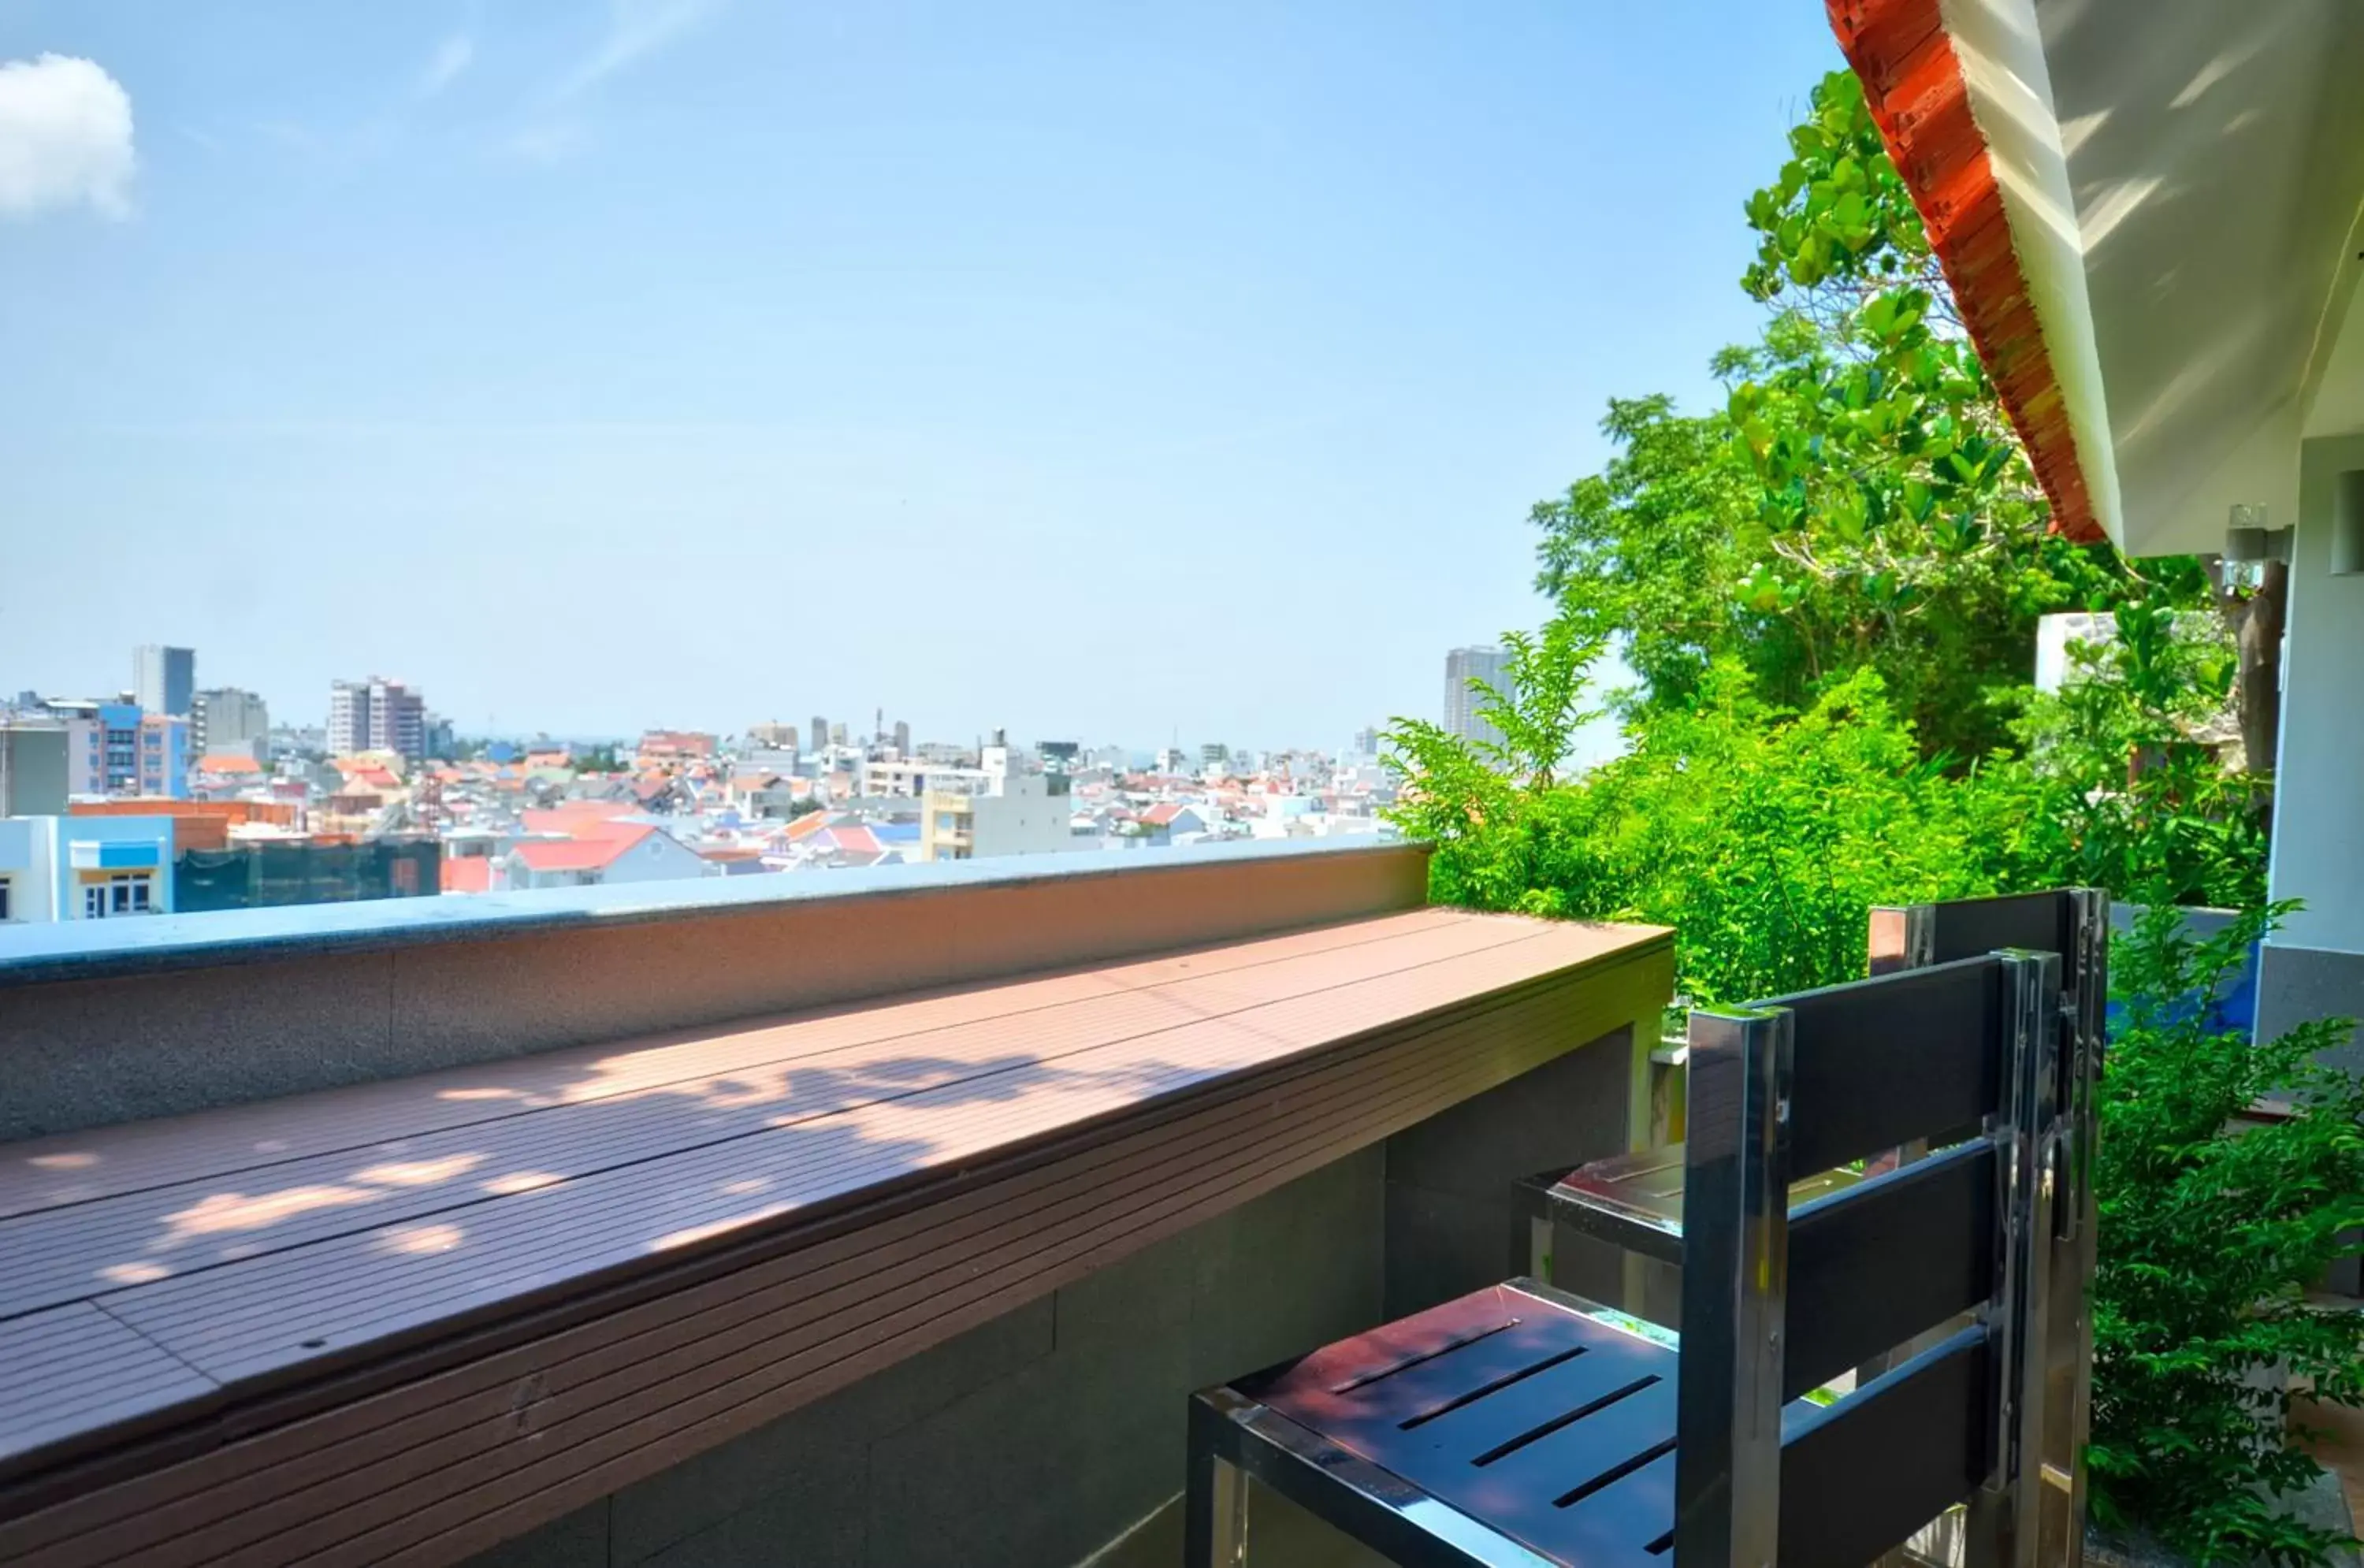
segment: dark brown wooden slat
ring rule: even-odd
[[[1546,1052],[1548,1052],[1548,1045],[1546,1045]]]
[[[1338,991],[1297,997],[1072,1057],[1064,1065],[1013,1069],[985,1100],[959,1083],[750,1139],[507,1197],[473,1211],[463,1227],[391,1228],[266,1255],[235,1268],[130,1287],[104,1297],[110,1311],[225,1384],[283,1371],[322,1351],[350,1350],[514,1296],[575,1286],[597,1274],[852,1195],[1205,1081],[1546,973],[1586,946],[1579,934],[1545,929],[1525,940],[1464,955],[1449,966],[1397,972]]]
[[[803,1030],[806,1049],[867,1044],[982,1017],[1010,1016],[1121,990],[1145,988],[1194,973],[1281,962],[1293,956],[1367,943],[1481,918],[1463,912],[1431,909],[1009,982],[968,984],[731,1025],[701,1027],[468,1067],[22,1142],[0,1151],[0,1218],[92,1201],[118,1194],[250,1171],[446,1129],[494,1121],[584,1097],[628,1092],[793,1058],[763,1037],[786,1022]]]
[[[1900,1168],[1800,1209],[1791,1218],[1783,1398],[1795,1398],[1990,1299],[1995,1287],[1995,1150],[1982,1139]]]
[[[1794,1016],[1791,1173],[1801,1177],[1957,1128],[1974,1127],[1999,1104],[2000,1076],[1997,1022],[2002,1006],[2000,965],[1991,958],[1975,958],[1950,964],[1909,971],[1758,1004],[1789,1008]]]
[[[0,1221],[0,1251],[14,1265],[0,1280],[0,1317],[303,1244],[496,1201],[504,1184],[548,1184],[774,1129],[785,1118],[811,1120],[1014,1063],[1009,1015],[998,1014],[893,1038],[893,1054],[880,1057],[878,1041],[797,1055],[767,1082],[742,1068],[664,1085],[276,1167],[250,1192],[216,1182],[184,1184]],[[1519,940],[1521,928],[1465,922],[1248,968],[1231,964],[1148,988],[1082,997],[1023,1013],[1026,1061],[1042,1062],[1274,999]],[[791,1026],[763,1030],[775,1054],[800,1034]]]
[[[1560,1045],[1565,1045],[1565,1040],[1560,1040]],[[1466,1090],[1463,1091],[1466,1093]],[[191,1467],[194,1469],[194,1466]]]
[[[1869,1385],[1838,1406],[1813,1411],[1783,1436],[1779,1559],[1782,1563],[1868,1563],[1980,1486],[1990,1449],[1990,1352],[1984,1329],[1966,1329]]]
[[[97,1307],[75,1303],[0,1324],[0,1461],[21,1462],[81,1431],[134,1422],[185,1403],[208,1399],[217,1385]]]

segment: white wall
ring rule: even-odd
[[[634,844],[608,866],[599,880],[602,884],[677,880],[708,875],[708,864],[701,857],[661,828]]]
[[[2270,886],[2272,898],[2302,898],[2307,907],[2289,917],[2277,944],[2364,953],[2364,575],[2333,576],[2329,572],[2333,477],[2339,472],[2364,467],[2364,435],[2311,439],[2302,446],[2300,508],[2293,541]]]
[[[972,859],[981,859],[1011,855],[1065,851],[1078,847],[1072,830],[1073,796],[1067,795],[1051,795],[1043,775],[1012,774],[1004,781],[1005,793],[979,795],[972,798]]]
[[[50,920],[52,897],[49,884],[47,818],[19,817],[0,819],[0,877],[9,884],[9,924]]]

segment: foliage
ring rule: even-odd
[[[2191,939],[2177,910],[2157,904],[2113,947],[2113,982],[2123,1014],[2112,1031],[2096,1168],[2099,1206],[2091,1499],[2105,1527],[2135,1521],[2197,1562],[2314,1562],[2338,1539],[2275,1513],[2272,1497],[2311,1482],[2319,1467],[2281,1440],[2290,1400],[2280,1373],[2312,1378],[2318,1400],[2364,1405],[2364,1314],[2312,1310],[2301,1293],[2345,1251],[2339,1232],[2364,1220],[2364,1083],[2315,1059],[2349,1035],[2346,1019],[2310,1024],[2253,1045],[2246,1031],[2213,1032],[2193,997],[2213,992],[2287,906],[2247,914],[2205,941]],[[2288,1118],[2238,1129],[2238,1118],[2267,1098],[2291,1106]]]
[[[1844,70],[1829,72],[1812,92],[1808,117],[1788,135],[1790,155],[1773,183],[1750,195],[1745,208],[1748,224],[1760,239],[1757,257],[1742,279],[1744,289],[1761,301],[1802,295],[1812,307],[1845,312],[1853,295],[1903,282],[1941,296],[1943,282],[1921,218],[1870,117],[1859,79]]]
[[[1734,1003],[1857,977],[1862,972],[1869,906],[1992,891],[1989,793],[1979,774],[1956,780],[1922,759],[1909,723],[1893,711],[1876,673],[1865,669],[1834,685],[1802,713],[1766,703],[1745,669],[1729,662],[1710,667],[1689,706],[1655,713],[1629,727],[1632,750],[1573,784],[1553,785],[1533,758],[1492,756],[1429,723],[1399,720],[1387,733],[1392,759],[1414,781],[1393,817],[1411,835],[1433,842],[1433,893],[1440,901],[1548,916],[1646,920],[1675,928],[1679,985],[1697,1003]],[[1580,674],[1590,643],[1547,632],[1536,648],[1555,651],[1554,680]],[[1578,685],[1554,684],[1560,713],[1572,712]],[[1540,782],[1523,789],[1502,769],[1505,762]]]
[[[2015,849],[2030,882],[2099,885],[2139,902],[2255,908],[2265,903],[2269,799],[2262,779],[2225,769],[2212,748],[2191,737],[2225,714],[2236,662],[2235,649],[2213,616],[2178,611],[2169,596],[2157,595],[2119,608],[2114,639],[2101,645],[2072,644],[2075,669],[2058,694],[2035,696],[2017,728],[2036,783],[2025,837]]]
[[[576,773],[613,773],[626,770],[627,765],[613,744],[577,750],[572,756],[572,765]]]
[[[2035,617],[2058,609],[2114,607],[2140,580],[2107,546],[2076,546],[2048,532],[2049,511],[1977,356],[1952,317],[1918,217],[1886,155],[1852,73],[1838,71],[1820,83],[1778,179],[1746,204],[1760,248],[1743,285],[1776,310],[1758,343],[1718,356],[1727,406],[1711,415],[1681,416],[1665,396],[1613,401],[1602,427],[1618,450],[1607,467],[1531,513],[1543,536],[1539,584],[1589,636],[1617,639],[1642,684],[1634,708],[1680,706],[1717,659],[1738,660],[1769,703],[1801,707],[1858,669],[1874,668],[1929,755],[1964,765],[2007,742],[2011,707],[2030,674]],[[2197,605],[2207,591],[2196,563],[2180,561],[2145,568],[2154,581]]]
[[[1433,892],[1439,901],[1495,909],[1521,907],[1545,874],[1531,828],[1576,728],[1594,715],[1579,710],[1588,672],[1601,646],[1563,616],[1536,637],[1506,632],[1500,687],[1472,678],[1477,714],[1503,736],[1501,742],[1474,742],[1426,720],[1398,718],[1381,740],[1389,764],[1412,783],[1389,816],[1414,837],[1440,846],[1432,864]]]

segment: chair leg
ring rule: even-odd
[[[1237,1467],[1220,1459],[1207,1427],[1221,1418],[1193,1399],[1186,1472],[1184,1562],[1187,1568],[1237,1568],[1244,1562],[1247,1507],[1245,1476]]]

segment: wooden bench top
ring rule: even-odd
[[[1157,958],[545,1054],[0,1148],[0,1559],[194,1562],[232,1549],[260,1561],[442,1554],[507,1533],[524,1515],[729,1436],[1616,1028],[1665,992],[1666,934],[1428,909]]]

